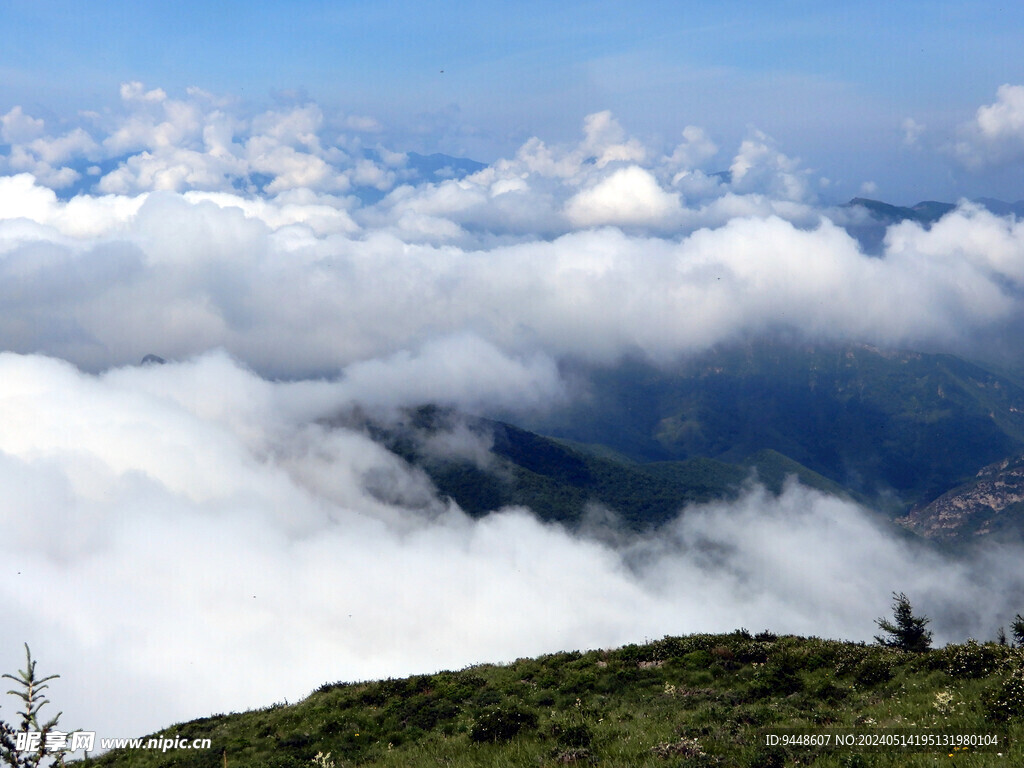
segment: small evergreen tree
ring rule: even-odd
[[[12,768],[37,768],[47,756],[46,744],[48,735],[56,730],[60,714],[45,723],[39,722],[39,712],[44,705],[50,703],[41,693],[48,688],[47,682],[60,677],[56,674],[41,678],[37,677],[35,671],[36,661],[32,659],[29,647],[26,643],[26,668],[19,671],[18,677],[7,673],[0,676],[14,681],[20,688],[6,692],[21,699],[25,708],[16,714],[21,715],[20,731],[17,731],[4,721],[0,719],[0,760],[3,764]],[[16,734],[31,731],[40,733],[40,743],[30,751],[17,751]],[[54,765],[61,766],[65,765],[63,754],[58,754]]]
[[[1019,648],[1024,647],[1024,616],[1018,613],[1011,623],[1011,632],[1013,636],[1015,646]]]
[[[876,636],[875,641],[882,645],[912,652],[924,652],[930,650],[932,636],[932,632],[925,629],[926,625],[931,622],[929,618],[915,616],[909,600],[903,592],[898,594],[893,592],[893,611],[894,623],[882,618],[876,619],[876,623],[889,637]]]

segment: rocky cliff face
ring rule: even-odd
[[[972,480],[953,489],[926,505],[915,509],[897,522],[927,538],[951,540],[1000,534],[1019,536],[1024,534],[1024,456],[1017,456],[983,467]]]

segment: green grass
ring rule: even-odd
[[[162,752],[142,750],[116,751],[78,764],[94,766],[250,766],[254,768],[373,766],[639,766],[735,766],[746,768],[798,765],[846,768],[869,766],[1015,766],[1024,764],[1024,651],[991,644],[969,643],[915,655],[881,647],[812,638],[737,633],[678,637],[612,650],[560,653],[511,663],[376,682],[327,684],[299,703],[201,719],[169,727],[156,736],[213,739],[211,750]],[[924,734],[998,733],[1010,742],[993,751],[822,748],[766,745],[770,734],[865,735],[897,732]]]

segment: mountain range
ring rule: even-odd
[[[866,345],[815,345],[762,341],[723,346],[667,367],[633,359],[610,368],[578,365],[564,372],[578,389],[566,404],[526,418],[473,416],[431,405],[411,410],[387,422],[363,421],[361,427],[382,445],[425,472],[439,492],[476,517],[509,506],[526,506],[543,519],[577,526],[595,514],[611,514],[633,530],[648,529],[666,523],[689,504],[736,497],[749,482],[759,482],[779,494],[787,476],[824,492],[856,499],[924,537],[951,539],[1020,532],[1024,495],[1024,385],[1015,377],[951,355],[877,349]]]

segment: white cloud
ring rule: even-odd
[[[359,133],[380,128],[368,118],[349,117],[340,122],[355,133],[324,139],[328,122],[319,106],[309,102],[253,114],[244,113],[239,104],[190,87],[182,99],[134,81],[123,85],[121,113],[82,113],[90,128],[74,128],[59,135],[45,135],[45,126],[16,108],[7,114],[6,125],[26,140],[13,146],[6,163],[10,170],[31,172],[39,182],[60,190],[85,181],[95,192],[124,196],[156,191],[240,193],[252,197],[302,190],[341,195],[364,189],[393,192],[389,199],[360,214],[361,222],[383,228],[400,237],[423,242],[471,245],[481,237],[553,237],[579,227],[604,223],[665,228],[683,220],[691,227],[704,223],[697,215],[677,216],[678,192],[706,203],[728,191],[720,181],[695,169],[718,151],[701,127],[685,126],[682,142],[667,156],[631,137],[608,110],[585,116],[577,144],[549,146],[540,139],[527,140],[516,154],[470,177],[396,191],[396,186],[419,181],[406,155],[378,145],[372,158],[366,156]],[[784,154],[763,146],[760,152],[749,141],[741,150],[736,191],[799,199],[801,171]],[[103,161],[117,160],[117,166],[96,177]],[[619,213],[607,209],[621,201],[625,208]],[[85,179],[77,169],[89,164]]]
[[[927,260],[932,270],[960,270],[977,273],[972,281],[991,280],[992,285],[1005,282],[1018,287],[1024,286],[1024,223],[1012,217],[999,217],[976,205],[965,204],[927,229],[907,222],[890,229],[887,235],[887,251],[894,260],[909,254],[923,261]]]
[[[677,196],[663,190],[651,173],[634,165],[616,171],[593,187],[579,192],[566,203],[566,215],[574,225],[583,227],[604,225],[635,226],[670,225],[682,210]]]
[[[647,149],[635,138],[627,138],[624,130],[609,110],[587,115],[583,122],[583,140],[574,147],[549,147],[537,137],[528,141],[517,151],[516,164],[531,173],[544,177],[577,180],[588,173],[590,168],[600,170],[611,164],[617,163],[630,164],[643,163],[647,156]]]
[[[674,171],[695,169],[715,156],[719,149],[702,128],[692,125],[686,127],[682,133],[684,141],[676,146],[672,154],[668,159],[668,165]]]
[[[324,147],[319,137],[324,121],[320,108],[311,104],[249,116],[236,114],[237,105],[195,88],[188,89],[186,99],[172,98],[160,88],[147,90],[139,81],[121,85],[123,114],[89,113],[86,117],[106,134],[99,142],[81,126],[59,136],[45,136],[43,122],[26,116],[18,106],[3,117],[4,138],[13,144],[7,164],[12,170],[32,172],[40,182],[59,189],[80,180],[80,173],[60,164],[83,160],[118,159],[120,165],[97,181],[96,190],[106,193],[127,194],[155,190],[257,191],[253,176],[267,177],[263,185],[272,193],[303,187],[338,192],[348,189],[347,169],[333,166],[346,158],[338,148]],[[363,121],[360,125],[364,131],[372,127]],[[380,176],[371,182],[379,186],[382,182]]]
[[[350,115],[345,118],[345,128],[362,133],[378,133],[383,131],[383,126],[375,118],[368,116]]]
[[[809,193],[807,180],[808,172],[800,167],[799,160],[788,157],[776,148],[772,139],[760,131],[754,131],[751,136],[743,141],[730,167],[732,187],[741,192],[754,192],[761,191],[780,199],[799,202],[807,200]]]
[[[285,146],[299,148],[318,149],[320,144],[318,134],[324,122],[323,112],[314,104],[308,104],[303,106],[294,108],[286,112],[267,112],[253,119],[252,129],[254,134],[272,139]]]
[[[183,191],[187,189],[215,189],[230,188],[230,175],[239,168],[236,163],[222,161],[193,149],[164,149],[155,153],[147,151],[131,156],[117,168],[104,176],[97,185],[99,192],[126,195],[152,190],[173,191]]]
[[[1009,137],[1019,139],[1024,135],[1024,86],[1004,84],[997,91],[997,103],[980,107],[977,112],[977,125],[983,136],[990,140],[996,140]]]
[[[197,103],[177,100],[144,98],[138,109],[130,113],[102,143],[113,156],[140,150],[164,150],[172,148],[194,148],[201,134],[202,126],[202,113]]]
[[[635,139],[626,139],[625,131],[609,110],[587,115],[584,121],[584,140],[580,148],[588,159],[593,158],[597,167],[602,168],[613,162],[641,163],[645,160],[646,150],[640,142]]]
[[[533,353],[610,361],[632,350],[666,360],[747,333],[783,328],[812,338],[957,348],[999,333],[1023,308],[1016,292],[1024,233],[1012,221],[966,207],[928,230],[907,223],[890,231],[885,259],[864,255],[847,234],[807,206],[752,194],[720,197],[688,210],[645,169],[629,166],[614,170],[567,201],[565,217],[552,205],[556,193],[536,178],[523,179],[508,167],[420,188],[402,187],[373,209],[352,209],[352,200],[299,189],[268,198],[219,193],[81,196],[65,203],[25,174],[0,180],[5,219],[0,219],[0,268],[12,275],[23,269],[46,304],[21,303],[0,317],[0,345],[8,349],[46,351],[91,369],[136,361],[149,352],[177,358],[221,347],[268,375],[300,376],[333,372],[354,362],[420,349],[431,340],[468,333],[518,358]],[[67,291],[69,270],[81,275],[87,290]],[[529,237],[530,223],[551,238]],[[571,225],[585,231],[557,234]]]
[[[367,159],[357,161],[352,177],[356,185],[372,187],[383,191],[391,188],[395,181],[395,174]]]
[[[977,169],[999,163],[1016,162],[1024,158],[1024,86],[1005,84],[998,88],[996,103],[979,107],[973,121],[961,127],[961,136],[952,149],[956,156],[969,167]]]
[[[916,146],[921,136],[927,127],[919,123],[912,118],[907,117],[902,123],[902,129],[904,133],[904,143],[909,146]]]
[[[52,165],[65,162],[78,157],[94,157],[98,146],[89,134],[79,127],[62,136],[51,140],[38,138],[27,145],[36,155],[42,161]]]
[[[157,103],[165,101],[167,97],[166,92],[159,88],[146,91],[143,83],[138,81],[126,82],[120,85],[120,94],[123,101],[137,101]]]
[[[489,408],[515,409],[548,407],[562,399],[564,393],[556,365],[552,359],[538,354],[524,360],[510,358],[492,345],[473,335],[463,334],[430,341],[415,354],[403,351],[385,358],[354,363],[346,369],[341,389],[347,398],[369,407],[417,406],[425,402],[456,406],[473,411]]]
[[[0,137],[5,142],[11,144],[26,143],[40,136],[44,129],[44,121],[25,114],[21,106],[16,106],[0,118]]]
[[[73,159],[94,157],[99,147],[89,134],[78,127],[59,137],[45,137],[40,135],[43,129],[43,121],[26,117],[18,106],[3,117],[2,138],[12,143],[5,163],[8,169],[15,172],[29,172],[40,182],[57,190],[71,185],[80,178],[80,174],[70,167],[60,165]]]
[[[48,223],[55,214],[58,207],[56,195],[48,188],[38,185],[32,174],[22,173],[14,176],[0,177],[0,216],[7,220],[25,218],[41,224]]]
[[[274,230],[279,230],[278,240],[284,248],[291,250],[308,246],[318,238],[326,235],[357,232],[359,228],[347,210],[350,200],[315,193],[310,190],[301,189],[286,192],[271,198],[258,197],[254,198],[223,192],[187,192],[182,197],[190,203],[209,201],[223,209],[236,208],[244,213],[246,217],[260,220]],[[308,233],[289,227],[299,224],[309,229]]]

